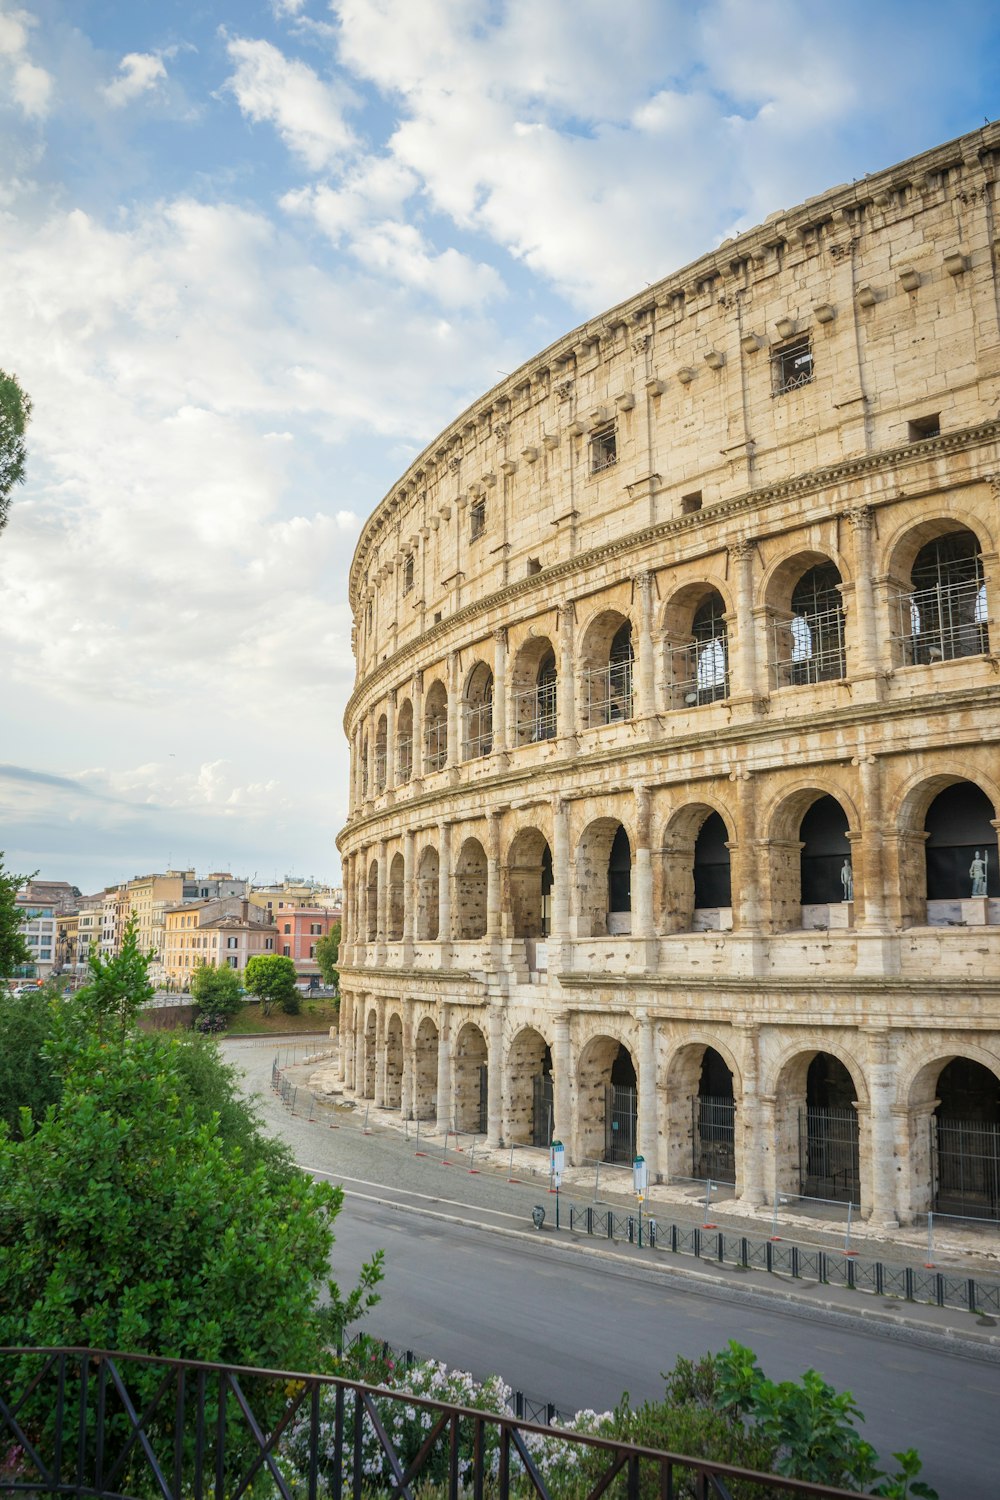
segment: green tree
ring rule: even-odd
[[[263,1015],[269,1015],[276,1003],[287,1014],[297,1014],[301,1007],[301,998],[296,987],[296,971],[293,961],[286,956],[265,954],[252,957],[248,962],[245,973],[246,988],[261,1000]]]
[[[0,531],[6,525],[11,492],[15,484],[23,482],[25,477],[26,451],[24,436],[33,405],[15,376],[0,369]]]
[[[20,928],[22,913],[15,903],[20,889],[30,877],[13,874],[7,871],[3,863],[3,851],[0,851],[0,978],[9,978],[18,967],[33,963],[33,957],[24,940]]]
[[[339,992],[339,974],[337,966],[342,927],[338,921],[331,928],[330,932],[318,940],[315,947],[315,956],[325,985]]]
[[[243,1006],[243,992],[237,972],[227,966],[220,968],[204,963],[196,968],[191,978],[190,991],[202,1013],[230,1016],[235,1015]]]
[[[33,988],[22,995],[14,995],[0,984],[0,1119],[13,1134],[20,1134],[20,1111],[27,1106],[37,1118],[58,1099],[60,1088],[58,1077],[43,1049],[53,1033],[53,1006],[61,1003],[49,988]]]
[[[91,978],[89,984],[77,991],[76,1004],[80,1017],[102,1036],[115,1028],[122,1037],[134,1023],[139,1011],[155,994],[155,987],[148,981],[149,964],[156,955],[151,951],[144,953],[138,948],[137,919],[133,913],[126,926],[119,952],[105,959],[92,949],[88,961]]]

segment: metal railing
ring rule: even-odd
[[[901,645],[905,665],[914,665],[983,654],[989,651],[988,610],[985,584],[978,580],[970,580],[897,595],[893,598],[893,636]]]
[[[408,783],[411,778],[412,770],[413,741],[411,736],[397,736],[396,743],[396,773],[397,781],[401,784]]]
[[[584,672],[581,676],[588,727],[607,725],[632,718],[632,687],[633,663],[625,661]]]
[[[448,740],[448,727],[445,718],[426,725],[424,732],[425,771],[431,772],[441,769],[445,766],[447,760]]]
[[[387,771],[387,761],[386,754],[383,750],[375,752],[374,763],[374,781],[376,792],[385,791]]]
[[[493,710],[492,703],[486,703],[467,708],[466,734],[463,744],[463,759],[467,760],[486,756],[492,753],[493,745]]]
[[[772,620],[771,667],[777,687],[842,679],[846,674],[844,615],[839,607],[816,613],[797,613],[790,620]]]
[[[283,1500],[328,1493],[336,1500],[385,1492],[408,1500],[430,1483],[448,1495],[549,1496],[539,1444],[558,1442],[575,1470],[579,1500],[595,1500],[603,1494],[633,1500],[654,1492],[667,1497],[689,1487],[699,1496],[727,1500],[754,1483],[763,1492],[846,1500],[848,1491],[561,1429],[515,1416],[450,1405],[340,1377],[76,1348],[20,1348],[0,1348],[0,1493],[88,1496],[96,1500],[169,1499],[186,1494],[225,1500],[249,1493],[256,1480]],[[397,1426],[387,1412],[416,1413],[423,1430],[408,1446],[389,1435]]]
[[[696,706],[724,699],[729,696],[729,680],[727,642],[725,636],[717,636],[707,641],[695,641],[687,645],[671,648],[668,658],[668,670],[671,706],[675,708]]]
[[[556,682],[516,692],[513,696],[514,720],[518,745],[532,744],[555,738],[557,731],[557,691]]]

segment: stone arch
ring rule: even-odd
[[[467,674],[462,700],[463,731],[462,736],[462,760],[474,759],[493,753],[493,707],[494,685],[493,671],[487,663],[479,660]]]
[[[633,1160],[636,1153],[638,1109],[638,1082],[635,1061],[627,1044],[612,1036],[602,1034],[591,1039],[580,1051],[576,1071],[577,1095],[577,1148],[575,1159],[579,1161],[602,1160],[624,1164]]]
[[[518,938],[544,938],[550,930],[553,877],[551,848],[543,833],[535,827],[518,829],[508,849],[503,871],[504,895],[504,909],[509,925],[509,935]]]
[[[417,862],[415,917],[415,934],[417,941],[436,941],[439,933],[439,881],[440,863],[437,848],[429,844],[422,851]]]
[[[423,767],[426,774],[445,768],[448,757],[448,698],[446,686],[440,679],[435,679],[427,689],[424,702],[423,757]]]
[[[517,745],[531,744],[554,738],[557,731],[557,696],[558,690],[556,653],[548,636],[530,636],[515,654],[511,670],[511,682],[514,740]]]
[[[414,761],[413,730],[413,708],[411,700],[408,696],[402,700],[398,706],[395,724],[396,779],[401,784],[407,784],[412,777]]]
[[[662,843],[663,873],[662,908],[662,930],[669,934],[689,931],[696,928],[731,926],[732,893],[728,844],[736,839],[728,811],[708,798],[679,808],[672,813],[664,827]],[[696,910],[707,913],[701,923],[695,923]]]
[[[374,1099],[377,1058],[377,1012],[374,1005],[367,1010],[365,1017],[364,1044],[364,1071],[362,1091],[362,1098]]]
[[[439,1039],[438,1027],[432,1017],[425,1015],[417,1025],[414,1038],[413,1091],[413,1118],[417,1120],[435,1120],[437,1113],[437,1082]]]
[[[463,841],[455,866],[452,916],[456,940],[476,940],[485,936],[487,924],[487,896],[488,874],[487,856],[481,842],[472,836]]]
[[[836,782],[820,774],[807,784],[785,791],[773,801],[761,821],[767,837],[765,910],[771,932],[799,929],[807,919],[816,928],[830,925],[829,912],[813,910],[824,903],[808,903],[810,910],[803,911],[803,861],[815,858],[829,860],[830,889],[835,903],[849,888],[856,899],[863,899],[859,869],[857,885],[850,857],[850,838],[860,833],[859,817],[853,802]],[[810,833],[806,820],[811,808],[823,798],[829,798],[838,806],[846,824],[844,839],[846,850],[830,850],[817,848],[810,854],[810,845],[802,840],[803,827]],[[841,878],[845,858],[850,868],[851,883],[846,887]]]
[[[370,944],[377,940],[378,926],[378,860],[372,860],[369,866],[366,894],[367,928],[367,940]]]
[[[457,1132],[485,1133],[487,1127],[488,1071],[488,1049],[486,1039],[479,1025],[470,1021],[461,1026],[454,1044],[452,1053],[454,1127]]]
[[[627,894],[627,905],[618,905],[612,910],[612,898],[620,903],[626,900],[624,884],[619,870],[614,895],[610,888],[610,866],[617,839],[619,858],[623,853],[623,838],[628,847],[630,862],[632,855],[632,844],[624,824],[613,817],[600,817],[588,824],[579,840],[575,861],[575,881],[578,903],[578,935],[582,937],[605,935],[614,927],[620,932],[630,932],[631,892]],[[621,920],[608,922],[612,915]]]
[[[913,1213],[954,1212],[971,1217],[1000,1217],[1000,1058],[963,1037],[954,1051],[939,1052],[918,1067],[908,1084],[901,1088],[908,1128],[909,1200]],[[957,1065],[964,1065],[964,1072],[978,1071],[979,1078],[952,1077]]]
[[[737,1167],[739,1150],[736,1120],[742,1089],[739,1071],[730,1048],[716,1037],[709,1041],[701,1038],[684,1040],[668,1061],[665,1080],[667,1111],[667,1170],[670,1177],[681,1179],[699,1178],[734,1184],[738,1181]]]
[[[827,1043],[823,1049],[788,1050],[777,1072],[774,1111],[775,1186],[778,1193],[856,1203],[866,1211],[870,1208],[869,1174],[862,1172],[862,1163],[868,1164],[868,1096],[864,1073],[857,1061],[838,1044]],[[864,1117],[864,1140],[859,1115]]]
[[[616,610],[604,610],[594,616],[581,634],[578,668],[582,722],[584,729],[629,720],[632,716],[632,690],[634,666],[634,646],[632,622],[628,616]]]
[[[394,1011],[387,1017],[385,1044],[385,1108],[395,1110],[401,1109],[402,1100],[402,1081],[404,1060],[402,1020],[398,1012]]]
[[[1000,786],[977,768],[971,776],[967,767],[962,770],[944,770],[930,776],[920,774],[911,779],[902,790],[896,806],[894,818],[897,856],[897,878],[900,902],[901,926],[923,925],[936,916],[943,922],[948,921],[948,912],[935,913],[928,910],[928,899],[950,899],[929,896],[928,867],[941,866],[940,857],[928,852],[929,836],[927,822],[935,801],[952,787],[964,785],[975,788],[992,810],[994,820],[1000,807]],[[994,885],[998,859],[996,833],[993,828],[991,843],[983,829],[983,842],[991,854],[987,863],[987,895],[999,894]],[[966,894],[971,895],[972,878],[970,873]],[[960,891],[952,900],[962,899]],[[970,846],[974,857],[977,845]],[[971,871],[971,856],[966,870]]]
[[[387,775],[387,737],[388,731],[386,714],[381,714],[377,722],[374,749],[374,777],[376,794],[385,791]]]
[[[551,1051],[542,1034],[533,1028],[525,1026],[517,1033],[508,1049],[505,1072],[506,1086],[506,1117],[504,1136],[512,1145],[516,1144],[548,1147],[552,1139],[554,1112],[553,1068]]]
[[[728,697],[729,689],[729,647],[728,622],[732,614],[732,602],[726,589],[715,582],[698,581],[686,584],[669,597],[663,609],[663,645],[669,707],[689,708]]]
[[[769,660],[773,687],[839,680],[846,676],[846,643],[842,592],[848,576],[841,555],[811,550],[798,550],[775,563],[763,581],[763,594],[770,622]]]
[[[389,868],[387,892],[387,936],[389,941],[398,942],[403,936],[405,889],[403,856],[398,852],[392,858]]]
[[[979,544],[980,553],[996,551],[997,542],[989,532],[982,517],[963,508],[954,507],[949,503],[948,512],[926,515],[916,522],[910,515],[889,535],[882,550],[883,570],[892,586],[904,592],[909,589],[912,579],[912,569],[918,553],[929,543],[949,534],[964,531],[971,533]]]
[[[899,535],[893,554],[893,566],[897,571],[891,578],[890,627],[894,650],[894,665],[924,665],[987,653],[990,649],[988,589],[979,530],[953,517],[926,519]]]

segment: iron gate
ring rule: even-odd
[[[546,1149],[551,1145],[553,1135],[553,1118],[554,1102],[553,1081],[551,1073],[535,1076],[533,1083],[533,1108],[531,1145]]]
[[[693,1177],[735,1184],[735,1100],[731,1097],[695,1096],[692,1101],[693,1117]]]
[[[1000,1216],[1000,1126],[979,1121],[963,1121],[932,1118],[930,1123],[934,1211],[938,1212],[991,1219]]]
[[[799,1141],[801,1191],[804,1196],[860,1204],[860,1176],[858,1122],[856,1110],[807,1106],[800,1110]]]
[[[482,1064],[479,1068],[479,1092],[478,1123],[477,1128],[479,1133],[483,1134],[487,1133],[488,1127],[488,1064]]]
[[[605,1137],[605,1161],[617,1163],[631,1163],[635,1158],[637,1111],[637,1090],[634,1086],[610,1084],[606,1092]]]

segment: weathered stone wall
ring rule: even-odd
[[[995,224],[1000,127],[992,127],[779,216],[564,338],[473,406],[432,443],[366,523],[351,570],[359,677],[344,720],[352,748],[351,815],[342,836],[346,909],[341,964],[344,1081],[413,1117],[468,1123],[485,1111],[492,1140],[530,1141],[547,1048],[556,1132],[577,1160],[604,1153],[611,1078],[636,1077],[635,1142],[658,1175],[693,1176],[704,1049],[718,1051],[733,1079],[732,1159],[737,1188],[752,1203],[817,1182],[820,1147],[803,1123],[823,1089],[813,1064],[847,1069],[861,1206],[882,1224],[927,1210],[934,1191],[929,1141],[942,1068],[959,1056],[1000,1074],[1000,898],[927,901],[927,812],[943,789],[966,784],[999,813],[1000,327]],[[824,797],[841,809],[851,890],[803,903],[803,818]],[[695,909],[697,835],[712,812],[724,820],[732,906]],[[975,583],[944,584],[936,605],[914,580],[914,565],[934,542],[974,552]],[[608,871],[618,827],[627,839],[626,873]],[[708,651],[698,627],[709,604],[716,622]],[[812,613],[801,601],[827,581]]]

